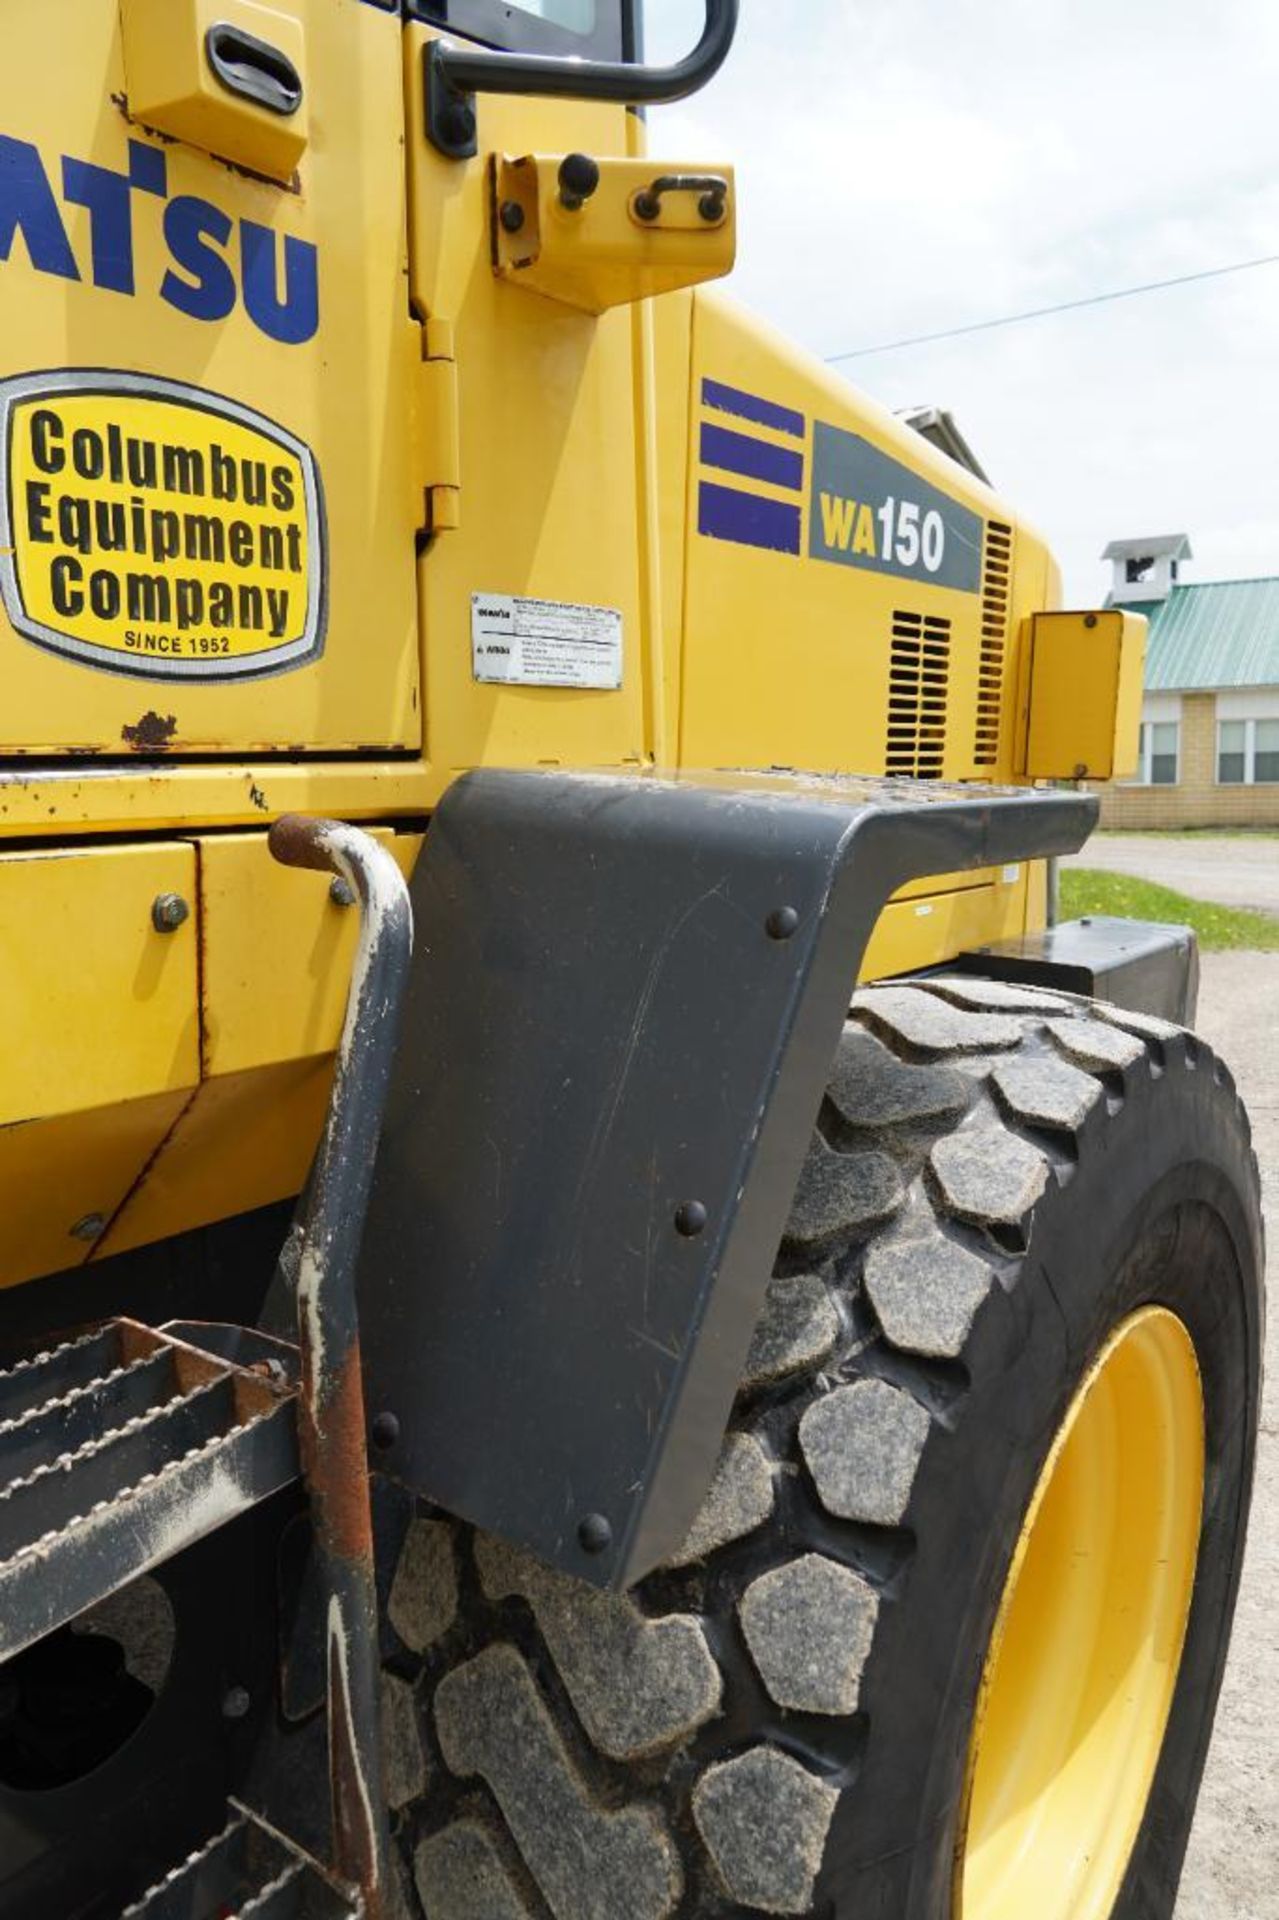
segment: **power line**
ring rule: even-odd
[[[1279,264],[1279,254],[1252,259],[1060,303],[1001,317],[833,354],[825,357],[828,364],[956,338],[1107,303],[1272,265]]]

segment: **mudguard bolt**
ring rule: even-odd
[[[235,1721],[245,1718],[251,1707],[251,1698],[247,1689],[240,1685],[232,1685],[223,1695],[221,1709],[224,1719]]]
[[[788,939],[795,933],[799,925],[799,915],[796,909],[789,905],[774,909],[767,917],[765,924],[766,931],[770,938],[780,941]]]
[[[605,1552],[612,1544],[613,1532],[610,1522],[602,1513],[590,1513],[583,1517],[578,1528],[579,1543],[585,1552],[595,1555]]]
[[[153,926],[158,933],[169,933],[175,931],[188,919],[190,911],[188,903],[180,894],[170,892],[161,894],[153,901],[151,915]]]
[[[340,876],[334,876],[330,884],[329,895],[332,902],[339,907],[346,908],[355,904],[356,900],[355,891],[347,880]]]
[[[518,202],[507,200],[502,203],[499,213],[499,217],[502,228],[507,232],[512,234],[520,232],[525,223],[525,212]]]
[[[708,1214],[705,1205],[698,1200],[683,1202],[676,1211],[674,1221],[677,1232],[685,1237],[692,1238],[700,1234],[707,1224]]]
[[[82,1241],[93,1241],[99,1238],[103,1232],[106,1224],[105,1215],[93,1211],[78,1219],[70,1229],[70,1236]]]
[[[400,1435],[400,1423],[398,1417],[392,1412],[388,1410],[377,1413],[371,1422],[370,1431],[372,1441],[375,1447],[381,1450],[387,1450],[395,1445]]]

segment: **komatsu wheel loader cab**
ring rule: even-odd
[[[1255,1159],[1230,1075],[1194,1035],[1195,945],[1184,929],[1052,921],[1050,863],[1083,842],[1096,814],[1084,781],[1124,774],[1135,752],[1144,623],[1118,610],[1067,611],[1046,545],[985,479],[723,298],[738,218],[732,155],[664,152],[642,110],[705,85],[731,49],[737,0],[690,8],[688,56],[648,66],[632,0],[4,0],[0,73],[0,983],[0,1920],[320,1919],[599,1920],[773,1914],[936,1920],[1170,1920],[1225,1656],[1244,1540],[1258,1412],[1261,1232]]]

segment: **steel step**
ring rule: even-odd
[[[175,1336],[120,1318],[0,1374],[0,1661],[9,1658],[125,1584],[288,1484],[298,1476],[294,1389],[285,1378],[237,1365]]]
[[[309,1856],[233,1802],[226,1828],[156,1884],[121,1915],[121,1920],[361,1920],[362,1906],[357,1896],[336,1886]]]

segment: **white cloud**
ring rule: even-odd
[[[1272,104],[1279,93],[1279,8],[1241,0],[1004,0],[808,0],[785,7],[744,0],[741,33],[729,65],[703,96],[653,116],[653,150],[669,157],[734,159],[739,175],[741,240],[736,294],[820,356],[1279,251],[1279,197]],[[845,374],[891,405],[930,401],[950,406],[1002,490],[1043,528],[1063,562],[1070,598],[1090,601],[1105,585],[1097,554],[1111,536],[1185,529],[1197,550],[1196,574],[1279,573],[1273,450],[1279,429],[1279,266],[1015,327],[846,363]],[[661,55],[686,47],[702,11],[696,0],[650,0],[651,50]]]

